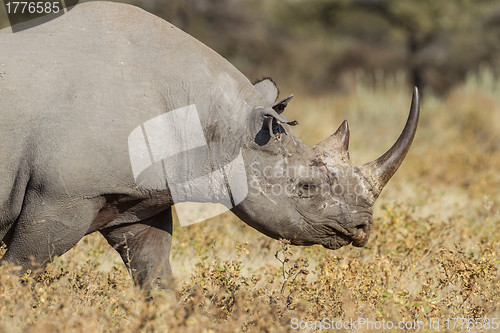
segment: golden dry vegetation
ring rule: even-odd
[[[458,317],[488,319],[499,318],[500,289],[499,268],[500,238],[500,82],[485,69],[440,99],[427,92],[423,97],[421,121],[414,144],[406,160],[383,192],[374,209],[374,226],[371,238],[365,248],[346,247],[336,251],[329,251],[319,246],[296,247],[270,239],[249,228],[229,213],[199,224],[182,228],[175,222],[172,259],[176,282],[171,291],[158,292],[150,302],[134,288],[127,270],[114,250],[97,234],[86,237],[77,246],[54,262],[38,277],[17,278],[5,267],[0,268],[0,331],[11,332],[124,331],[239,332],[280,332],[292,330],[292,317],[307,321],[328,318],[343,320],[362,318],[397,322],[420,320],[427,325],[432,320]],[[409,108],[411,93],[402,76],[369,78],[360,74],[351,79],[351,92],[340,95],[305,97],[298,92],[287,110],[287,117],[301,123],[294,130],[307,144],[313,144],[327,136],[345,119],[349,119],[351,130],[351,154],[354,164],[364,163],[379,156],[394,142],[402,128]],[[358,332],[371,331],[361,327]]]

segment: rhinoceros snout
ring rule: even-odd
[[[363,223],[357,225],[349,231],[350,231],[352,239],[352,245],[356,247],[362,247],[367,243],[369,236],[371,227],[367,224]]]

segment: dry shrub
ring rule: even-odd
[[[344,320],[362,317],[374,320],[431,320],[457,317],[476,318],[499,318],[500,281],[499,277],[500,181],[499,120],[500,98],[499,85],[484,73],[474,77],[441,100],[426,93],[423,99],[421,123],[414,145],[400,170],[382,194],[375,207],[373,234],[366,247],[361,249],[350,247],[329,251],[319,246],[303,248],[272,240],[247,227],[228,214],[185,228],[175,225],[172,258],[176,281],[171,290],[158,292],[151,301],[134,288],[127,271],[117,255],[99,235],[93,235],[85,238],[73,249],[50,265],[43,273],[17,278],[8,267],[0,267],[0,331],[116,331],[125,332],[148,331],[218,332],[256,331],[271,332],[290,331],[291,319],[318,320],[325,318]],[[344,118],[350,119],[352,132],[351,151],[356,165],[377,157],[393,143],[403,125],[409,105],[410,90],[400,83],[401,77],[381,77],[373,84],[355,83],[351,92],[336,96],[296,98],[287,111],[287,116],[302,123],[294,130],[310,145],[332,133]]]

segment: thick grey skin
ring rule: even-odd
[[[172,276],[169,260],[172,232],[171,207],[174,203],[168,190],[152,190],[139,186],[133,178],[126,139],[133,129],[155,116],[191,104],[196,104],[207,141],[227,142],[241,147],[250,188],[247,199],[231,210],[247,224],[272,237],[290,239],[294,245],[320,244],[333,250],[350,243],[362,247],[368,239],[372,221],[372,205],[377,195],[359,169],[340,162],[336,167],[325,163],[318,151],[302,143],[285,123],[274,128],[287,133],[269,135],[267,123],[273,116],[266,116],[277,95],[273,84],[254,87],[245,76],[212,50],[170,24],[136,7],[116,3],[92,2],[78,5],[66,14],[45,24],[14,34],[8,28],[0,31],[0,230],[0,237],[8,247],[2,260],[29,269],[35,264],[42,266],[71,248],[85,235],[99,230],[132,270],[134,281],[147,290],[155,285],[168,285]],[[265,165],[290,170],[290,174],[262,172]],[[310,194],[311,184],[326,190],[319,194]],[[278,184],[291,190],[287,193],[271,190]],[[338,183],[344,187],[343,191],[336,191]]]

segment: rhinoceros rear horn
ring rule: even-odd
[[[387,152],[377,159],[360,167],[360,169],[364,176],[368,179],[372,186],[372,190],[375,197],[378,197],[384,187],[397,170],[403,161],[410,147],[416,132],[419,118],[420,109],[419,94],[416,86],[414,89],[410,112],[405,126],[397,141]]]
[[[330,151],[335,152],[339,150],[348,151],[349,145],[349,141],[350,133],[349,126],[347,120],[345,120],[336,131],[336,132],[329,137],[322,141],[315,146],[318,148],[320,147]]]
[[[350,132],[349,127],[347,120],[345,120],[340,126],[335,133],[330,136],[313,147],[317,155],[319,155],[325,163],[332,165],[339,164],[350,164],[349,151],[348,153]]]

